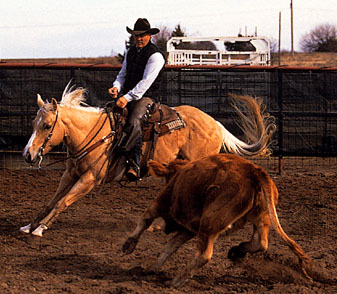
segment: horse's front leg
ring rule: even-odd
[[[38,236],[42,237],[43,231],[49,228],[61,212],[65,210],[69,206],[87,194],[91,191],[95,184],[95,178],[91,172],[87,172],[78,179],[70,177],[66,177],[68,183],[64,184],[60,183],[59,188],[54,197],[48,204],[44,211],[37,216],[31,225],[28,232],[32,232],[32,234]]]
[[[42,237],[42,232],[43,230],[41,228],[46,225],[40,225],[40,220],[47,216],[59,200],[67,194],[76,182],[78,179],[78,177],[73,177],[68,169],[66,169],[62,176],[56,192],[54,196],[49,202],[43,211],[38,214],[33,221],[33,222],[27,225],[20,228],[20,231],[24,233],[28,233],[35,232],[34,235],[41,235]],[[36,229],[40,226],[38,230]],[[37,232],[42,231],[39,233]]]

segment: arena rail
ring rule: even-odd
[[[215,70],[229,70],[234,69],[266,71],[276,71],[274,70],[283,71],[337,71],[337,67],[333,67],[301,66],[275,65],[207,65],[165,65],[165,69],[173,69],[180,70],[178,69],[210,70],[214,69]],[[114,65],[98,63],[96,64],[74,63],[64,64],[66,63],[28,62],[23,63],[15,62],[0,62],[0,69],[24,69],[22,68],[34,69],[32,68],[39,69],[47,68],[54,69],[81,69],[85,70],[90,69],[100,70],[100,69],[104,70],[108,69],[113,70],[118,70],[122,67],[119,65]]]

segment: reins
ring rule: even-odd
[[[106,136],[104,136],[98,141],[94,144],[88,147],[88,146],[96,137],[102,129],[108,117],[107,114],[103,122],[100,127],[92,138],[78,151],[74,154],[70,155],[70,158],[78,159],[78,160],[82,158],[88,154],[90,152],[99,146],[103,143],[114,134],[110,133]]]
[[[116,129],[112,130],[112,124],[110,116],[108,111],[105,108],[106,112],[106,116],[103,122],[100,127],[92,138],[78,151],[74,154],[71,154],[64,158],[45,165],[45,167],[46,167],[65,161],[69,159],[73,159],[80,160],[84,158],[84,157],[107,141],[116,134]],[[51,138],[58,118],[58,111],[57,111],[55,120],[52,128],[50,132],[44,142],[42,146],[40,147],[38,155],[39,159],[38,168],[40,171],[42,168],[41,164],[43,159],[43,153],[44,149],[48,142]],[[109,117],[110,122],[111,132],[105,136],[104,135],[101,139],[90,146],[89,145],[97,136],[102,129],[108,117]]]

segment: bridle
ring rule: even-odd
[[[47,144],[51,138],[58,119],[58,112],[56,109],[56,118],[50,131],[48,135],[45,139],[42,145],[39,150],[38,155],[37,155],[39,159],[38,166],[39,171],[42,168],[41,165],[43,158],[43,153],[45,148]]]
[[[111,137],[115,136],[112,142],[110,151],[113,151],[118,145],[121,140],[122,130],[125,123],[121,121],[122,116],[123,116],[121,112],[117,112],[113,111],[115,107],[114,103],[106,103],[105,110],[106,116],[103,122],[100,127],[95,134],[89,141],[89,142],[78,151],[74,154],[70,154],[70,155],[60,160],[47,164],[45,167],[70,159],[80,160],[92,151],[104,143],[108,141]],[[43,153],[46,146],[48,142],[51,138],[53,134],[54,129],[58,119],[58,111],[56,111],[56,118],[50,132],[42,145],[39,150],[38,155],[39,160],[38,165],[38,169],[41,170],[42,168],[41,164],[43,159]],[[106,136],[104,136],[98,141],[91,145],[90,144],[97,136],[102,129],[107,119],[109,118],[111,130]],[[112,116],[110,115],[112,112]]]

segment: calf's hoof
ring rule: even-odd
[[[236,247],[232,247],[228,252],[228,258],[234,261],[237,260],[241,259],[245,257],[247,252],[242,248],[239,246],[234,246]]]
[[[127,254],[127,255],[132,253],[134,250],[138,242],[138,239],[130,237],[130,238],[127,239],[123,245],[122,249],[123,253]]]
[[[156,263],[151,265],[147,268],[147,272],[150,274],[156,274],[160,272],[162,266],[157,264],[158,263]]]
[[[188,279],[188,278],[181,277],[177,277],[172,280],[168,281],[165,282],[165,286],[174,288],[178,288],[182,286],[184,284],[185,284]]]

